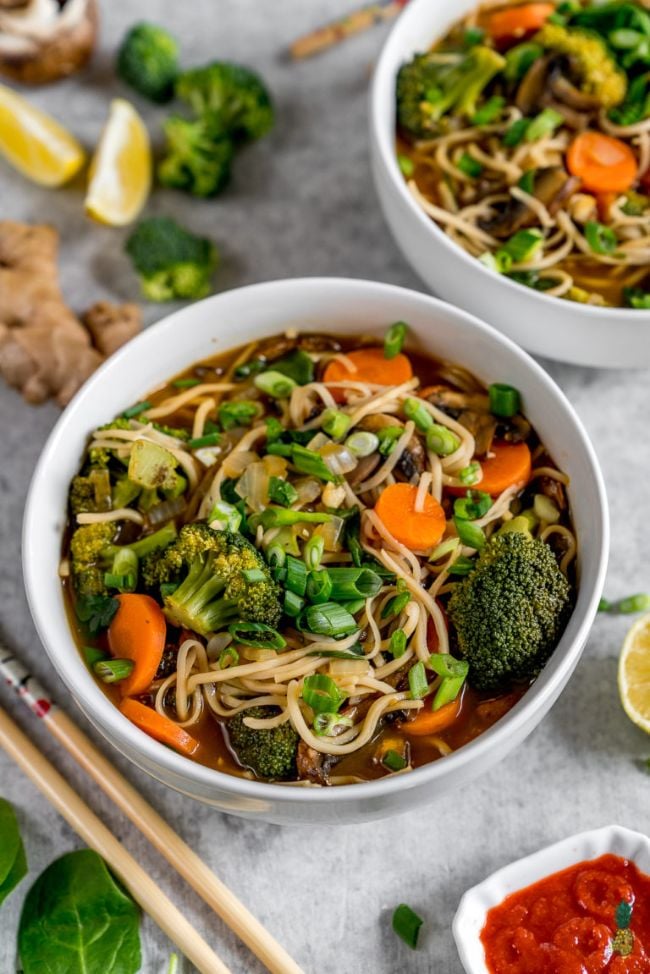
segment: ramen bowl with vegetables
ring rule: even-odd
[[[483,315],[499,306],[504,330],[535,352],[585,364],[650,365],[650,88],[648,84],[650,13],[634,0],[504,3],[428,3],[416,0],[397,24],[385,48],[375,77],[372,106],[373,163],[380,198],[394,234],[416,269],[439,294]],[[467,286],[473,274],[476,287]]]
[[[422,295],[362,281],[282,281],[233,292],[184,310],[146,334],[100,372],[61,419],[36,472],[25,521],[26,578],[34,615],[52,659],[86,713],[134,761],[169,784],[224,809],[283,822],[349,820],[398,811],[430,798],[495,761],[527,733],[553,702],[577,661],[599,595],[606,551],[606,518],[599,472],[573,411],[545,374],[515,347],[478,321]]]

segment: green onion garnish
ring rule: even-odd
[[[128,419],[133,418],[144,412],[152,407],[151,401],[142,401],[125,410],[122,414],[122,417]]]
[[[286,642],[280,633],[270,627],[260,623],[240,621],[228,626],[228,630],[234,641],[240,644],[255,648],[280,650],[286,648]]]
[[[267,452],[271,455],[281,456],[287,458],[291,458],[293,453],[293,446],[290,444],[278,441],[273,441],[267,444]]]
[[[129,659],[106,659],[95,662],[92,668],[94,672],[104,683],[111,684],[119,682],[129,677],[134,670],[135,664],[133,660]]]
[[[468,663],[464,660],[460,660],[450,654],[442,653],[432,653],[426,664],[431,671],[444,678],[451,677],[466,677],[469,668]]]
[[[330,714],[336,714],[347,697],[339,688],[333,679],[325,674],[317,673],[305,677],[303,682],[302,699],[311,707],[315,714],[325,713]]]
[[[221,425],[224,430],[229,430],[238,427],[250,426],[255,418],[260,414],[260,405],[254,401],[248,400],[240,400],[222,403],[219,407],[218,414]]]
[[[460,543],[459,537],[450,537],[437,546],[429,556],[429,562],[435,562],[454,551]],[[462,513],[458,516],[464,516]]]
[[[235,648],[231,646],[224,649],[220,654],[218,658],[218,663],[221,670],[225,669],[231,666],[236,666],[239,662],[239,654]]]
[[[325,569],[320,570],[314,570],[309,573],[306,592],[308,600],[315,604],[324,603],[328,602],[332,595],[332,581],[329,572]]]
[[[318,569],[324,552],[325,543],[324,538],[320,535],[313,534],[306,543],[303,550],[303,558],[308,569],[314,571]]]
[[[286,560],[287,554],[281,543],[276,538],[274,541],[270,543],[266,551],[266,559],[270,567],[275,568],[284,566]]]
[[[450,455],[456,451],[460,445],[460,440],[456,435],[443,425],[434,423],[428,430],[426,434],[426,438],[427,448],[437,455],[445,457]]]
[[[471,124],[475,126],[479,126],[491,123],[500,115],[501,111],[505,104],[505,98],[501,96],[495,95],[490,98],[471,118]]]
[[[405,342],[408,329],[408,325],[403,321],[398,321],[391,325],[386,334],[384,340],[384,357],[387,359],[392,359],[397,356],[401,352]]]
[[[308,571],[305,562],[288,554],[286,561],[286,589],[301,597],[305,596],[308,577]]]
[[[400,592],[388,601],[384,606],[381,612],[381,618],[384,619],[399,615],[410,601],[411,597],[409,590]]]
[[[371,569],[363,567],[357,568],[333,567],[328,570],[332,585],[332,601],[342,601],[371,598],[378,594],[382,586],[382,579]]]
[[[389,456],[392,452],[397,442],[404,431],[401,425],[383,427],[378,430],[376,435],[379,442],[379,451],[382,456]]]
[[[467,466],[461,469],[458,473],[458,479],[460,483],[466,486],[471,486],[479,482],[481,469],[479,462],[473,461]]]
[[[334,439],[340,439],[346,435],[351,423],[350,417],[345,413],[339,410],[332,408],[326,408],[321,415],[321,429],[327,434]]]
[[[286,588],[284,594],[283,609],[286,614],[291,617],[294,618],[298,616],[302,610],[305,604],[305,600],[298,595]]]
[[[599,601],[597,612],[611,612],[615,604],[603,597]]]
[[[621,599],[615,602],[611,602],[605,599],[601,599],[599,606],[599,611],[627,614],[650,611],[650,594],[638,593]]]
[[[407,639],[403,630],[395,630],[391,635],[389,643],[388,652],[395,658],[400,658],[406,652],[407,644]]]
[[[327,513],[311,512],[275,507],[268,507],[258,515],[252,515],[249,519],[249,523],[255,528],[259,522],[265,530],[274,527],[282,527],[302,523],[313,523],[317,524],[326,523],[332,520],[333,515]]]
[[[92,670],[96,663],[107,659],[108,655],[105,651],[93,646],[83,646],[83,652],[84,658],[88,667]]]
[[[457,498],[454,503],[454,513],[456,517],[471,521],[483,517],[492,506],[493,502],[489,494],[476,490],[467,490],[465,498]],[[453,550],[453,546],[447,550]]]
[[[254,381],[255,386],[264,393],[272,398],[280,399],[289,397],[298,384],[292,379],[277,371],[272,370],[263,372],[255,376]]]
[[[266,580],[266,575],[260,568],[253,568],[251,569],[244,569],[242,572],[243,577],[250,583],[254,584],[262,582]]]
[[[420,930],[424,920],[417,914],[407,904],[400,904],[394,911],[392,919],[392,927],[395,933],[412,949],[416,949]]]
[[[408,675],[408,679],[411,699],[420,699],[426,695],[428,691],[428,686],[424,663],[419,661],[410,668]]]
[[[647,292],[640,288],[635,288],[625,287],[623,291],[626,306],[639,310],[645,310],[650,309],[650,293]]]
[[[435,426],[434,421],[431,415],[426,408],[422,400],[417,398],[410,397],[405,400],[403,405],[403,409],[405,417],[414,422],[417,428],[420,432],[425,433]]]
[[[273,370],[289,378],[299,385],[304,385],[313,381],[314,375],[314,363],[308,353],[301,349],[297,349],[287,355],[279,359],[275,360],[271,363]]]
[[[520,409],[520,395],[517,389],[507,384],[501,383],[492,383],[488,388],[490,410],[493,415],[502,418],[510,418],[516,415]]]
[[[398,154],[397,159],[398,165],[403,175],[407,178],[409,178],[413,176],[415,170],[415,166],[411,158],[403,154]]]
[[[217,501],[212,508],[207,518],[208,525],[212,525],[215,521],[220,529],[235,532],[239,530],[242,520],[242,516],[239,510],[235,506],[224,501]]]
[[[458,169],[467,176],[473,179],[478,178],[482,173],[484,168],[482,164],[471,156],[468,152],[463,152],[456,164]]]
[[[219,432],[212,432],[200,437],[190,439],[187,443],[188,447],[193,450],[196,449],[218,445],[220,441],[221,435]]]
[[[297,501],[299,496],[295,488],[288,481],[276,476],[271,476],[269,482],[268,491],[269,499],[274,503],[285,507],[289,507]]]
[[[284,428],[281,422],[276,417],[270,417],[265,420],[267,445],[276,441],[284,432]]]
[[[536,173],[536,169],[529,169],[524,172],[518,182],[518,186],[523,190],[530,195],[534,193]]]
[[[585,225],[585,236],[588,243],[593,252],[604,255],[612,254],[618,246],[618,239],[613,229],[602,224],[596,221],[588,221]]]
[[[523,140],[530,124],[530,120],[526,118],[521,118],[516,121],[507,129],[502,138],[503,145],[509,148],[513,148],[520,144]]]
[[[190,388],[195,386],[201,384],[201,380],[197,378],[181,378],[183,379],[174,380],[172,383],[173,386],[177,388]]]
[[[104,572],[104,585],[108,588],[117,590],[121,592],[133,592],[137,584],[137,575],[132,572],[121,574],[110,572]]]
[[[234,376],[236,380],[242,380],[265,370],[267,366],[266,359],[258,358],[242,364],[235,369]]]
[[[320,712],[315,714],[313,725],[313,731],[318,736],[336,736],[341,730],[353,726],[353,721],[352,717],[335,713]]]
[[[532,120],[525,131],[525,140],[528,142],[533,142],[553,133],[564,121],[564,116],[558,112],[551,108],[546,108]]]
[[[317,634],[339,639],[357,632],[359,627],[353,615],[344,607],[334,602],[329,602],[324,604],[307,606],[301,615],[301,627],[307,631]]]
[[[475,567],[475,562],[471,559],[465,556],[461,556],[452,563],[447,570],[452,575],[464,576],[469,574]]]
[[[382,760],[382,764],[390,771],[395,772],[403,770],[408,766],[408,762],[403,755],[396,751],[391,749],[386,752]]]
[[[500,252],[508,254],[514,263],[521,263],[532,259],[543,244],[543,237],[540,231],[534,229],[529,230],[519,230],[500,248]]]
[[[337,482],[337,477],[332,473],[319,453],[308,449],[302,445],[294,443],[291,447],[291,458],[293,464],[299,472],[314,476],[327,482]]]
[[[522,79],[534,62],[544,54],[544,50],[540,45],[530,42],[524,42],[509,49],[505,54],[506,63],[503,74],[508,82],[518,82]]]
[[[378,436],[371,432],[358,430],[350,435],[345,442],[345,446],[356,456],[360,458],[368,456],[377,450],[379,446],[379,440]]]

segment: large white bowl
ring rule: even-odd
[[[478,0],[412,0],[391,31],[376,67],[371,89],[370,116],[371,161],[376,188],[386,220],[406,259],[435,294],[485,319],[533,353],[563,361],[592,366],[615,367],[650,367],[650,311],[593,307],[555,298],[517,284],[489,270],[452,241],[421,209],[410,193],[396,161],[395,138],[395,79],[400,66],[417,52],[423,52],[455,22],[477,5]]]
[[[556,700],[578,661],[595,614],[604,578],[608,548],[608,522],[604,487],[595,454],[572,407],[547,374],[513,343],[474,317],[422,294],[373,282],[337,279],[300,279],[261,284],[225,293],[189,306],[147,330],[111,358],[84,386],[55,426],[37,465],[28,497],[24,525],[24,573],[29,602],[36,626],[53,664],[84,713],[109,741],[141,768],[168,785],[230,813],[280,823],[354,822],[401,812],[430,800],[492,766],[527,736]],[[291,327],[344,334],[380,334],[387,325],[400,318],[409,322],[414,340],[434,354],[463,364],[487,382],[503,380],[522,390],[524,408],[557,463],[571,476],[570,496],[580,547],[580,588],[576,607],[551,661],[520,703],[492,729],[454,754],[410,773],[359,785],[321,789],[304,789],[241,779],[200,766],[157,743],[127,721],[102,693],[83,663],[70,634],[58,573],[68,483],[76,471],[90,431],[139,399],[153,387],[201,358]]]

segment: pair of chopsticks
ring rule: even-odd
[[[0,645],[0,676],[16,689],[19,697],[55,738],[187,882],[249,948],[272,974],[305,974],[298,964],[170,826],[144,799],[65,713],[57,707],[44,689],[28,672],[16,657]],[[202,974],[231,974],[230,970],[139,864],[5,712],[0,707],[0,745],[88,845],[104,858],[135,899]]]
[[[354,35],[362,32],[377,24],[390,20],[397,16],[409,0],[378,0],[378,2],[367,4],[346,16],[314,30],[297,39],[290,45],[289,54],[296,61],[321,53]]]

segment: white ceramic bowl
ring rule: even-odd
[[[170,786],[231,813],[280,823],[349,822],[390,815],[428,801],[492,766],[524,738],[544,716],[568,680],[580,656],[600,598],[608,551],[608,523],[604,488],[595,455],[574,410],[547,374],[512,342],[473,317],[425,295],[391,286],[357,280],[303,279],[261,284],[225,293],[187,307],[149,329],[117,353],[89,380],[58,421],[37,464],[26,507],[24,526],[24,572],[30,607],[39,633],[52,662],[86,716],[122,752],[143,769]],[[302,789],[241,779],[200,766],[157,743],[127,721],[101,692],[83,663],[71,638],[57,574],[69,481],[76,471],[90,431],[145,395],[148,390],[201,358],[291,327],[345,334],[381,334],[385,326],[400,318],[410,322],[413,339],[434,354],[463,364],[487,382],[503,380],[522,390],[524,408],[560,467],[571,476],[570,498],[580,545],[581,583],[576,607],[551,661],[520,703],[492,729],[453,755],[408,774],[352,786],[324,789]]]
[[[490,271],[453,242],[420,208],[409,192],[396,160],[395,139],[395,79],[400,66],[416,53],[425,51],[455,22],[478,4],[477,0],[412,0],[391,31],[376,67],[371,89],[370,118],[371,161],[376,188],[386,220],[405,257],[433,293],[474,314],[481,316],[533,353],[563,361],[592,366],[617,367],[650,367],[650,312],[630,309],[603,309],[558,299],[516,284],[505,277]]]
[[[650,840],[643,834],[618,826],[610,826],[575,835],[510,864],[494,873],[485,880],[465,893],[461,900],[453,922],[453,934],[460,957],[467,974],[489,974],[480,937],[489,910],[502,902],[505,897],[565,868],[611,853],[633,861],[642,873],[650,874]]]

